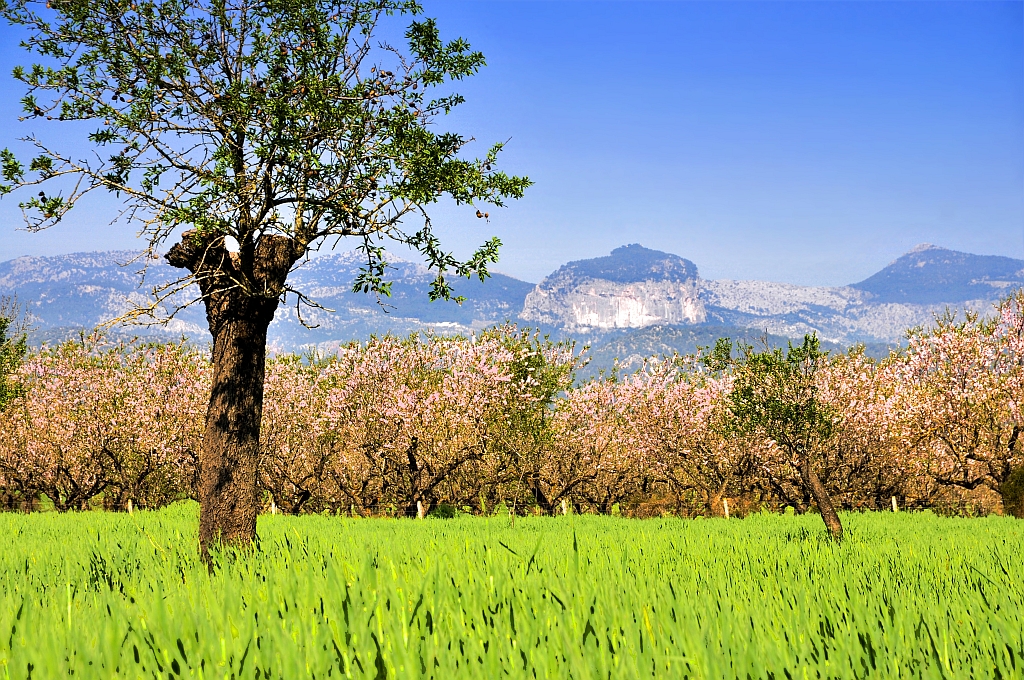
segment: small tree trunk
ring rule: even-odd
[[[998,492],[1002,500],[1004,513],[1019,518],[1024,518],[1024,466],[1010,468],[1009,461],[1014,457],[1016,448],[1019,442],[1022,429],[1021,425],[1015,425],[1012,430],[1007,444],[1006,469],[1007,473],[1004,479],[999,480]]]
[[[538,505],[546,515],[554,515],[554,507],[543,491],[538,473],[533,473],[529,478],[529,484]]]
[[[814,500],[818,507],[823,520],[832,538],[838,541],[842,538],[843,530],[840,520],[827,491],[814,471],[811,465],[809,456],[805,454],[801,458],[798,468],[803,484]]]

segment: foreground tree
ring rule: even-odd
[[[32,135],[23,140],[36,149],[27,167],[7,148],[2,152],[3,192],[44,183],[56,184],[56,193],[39,192],[21,204],[31,231],[57,224],[86,193],[103,189],[125,199],[123,216],[138,223],[148,245],[145,257],[156,257],[160,245],[181,235],[165,258],[188,273],[174,285],[158,288],[153,305],[135,313],[158,316],[168,300],[177,300],[190,284],[198,284],[213,338],[212,385],[201,458],[200,541],[204,556],[217,541],[245,546],[255,536],[258,458],[267,329],[280,303],[291,296],[298,310],[316,303],[288,285],[288,274],[310,251],[355,237],[367,261],[353,289],[387,296],[384,242],[397,242],[418,249],[436,274],[430,298],[451,298],[450,275],[485,278],[501,242],[491,238],[465,262],[442,250],[425,209],[445,196],[460,204],[494,204],[520,197],[530,182],[492,169],[501,145],[492,146],[482,158],[467,161],[459,155],[469,140],[457,134],[431,132],[430,121],[461,103],[463,98],[446,90],[432,98],[428,91],[476,73],[485,60],[462,39],[444,43],[433,20],[412,19],[403,33],[408,47],[403,51],[375,37],[400,15],[418,16],[422,9],[411,0],[8,0],[0,6],[6,19],[28,30],[25,45],[45,62],[13,73],[29,90],[23,101],[26,117],[98,123],[88,140],[97,147],[96,160],[80,160]]]
[[[843,528],[831,498],[815,469],[815,464],[832,441],[835,418],[829,407],[818,395],[817,374],[826,364],[828,352],[822,352],[817,337],[809,334],[798,347],[790,344],[787,352],[772,347],[756,353],[752,347],[740,344],[740,357],[732,357],[732,343],[727,339],[719,340],[707,360],[709,367],[716,370],[730,370],[733,374],[733,388],[727,397],[734,427],[743,435],[772,440],[787,454],[790,463],[797,473],[804,490],[814,501],[833,539],[842,539]]]

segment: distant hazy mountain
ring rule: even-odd
[[[631,244],[614,249],[610,255],[586,260],[572,261],[562,266],[546,279],[549,288],[557,290],[559,282],[570,286],[580,280],[605,280],[617,283],[658,282],[688,282],[698,278],[698,269],[694,263],[679,256],[646,248],[639,244]]]
[[[815,332],[822,338],[843,343],[868,342],[898,342],[908,328],[929,323],[947,307],[943,304],[876,303],[870,294],[850,287],[816,287],[757,281],[720,281],[704,281],[701,296],[706,305],[708,322],[741,327],[752,327],[789,337]],[[958,308],[986,309],[992,305],[989,301],[975,301],[971,304],[955,303]]]
[[[930,246],[920,246],[861,283],[839,287],[818,287],[759,281],[700,280],[695,264],[677,256],[634,245],[616,249],[610,256],[569,263],[545,279],[526,297],[522,318],[555,326],[579,334],[610,333],[618,329],[704,324],[728,328],[754,329],[782,337],[798,337],[815,331],[822,339],[839,344],[900,342],[908,328],[930,323],[948,307],[988,312],[993,302],[1014,288],[1024,285],[1024,261],[1003,257],[969,255]]]
[[[375,333],[425,331],[464,333],[510,319],[560,337],[574,337],[592,345],[592,374],[611,367],[616,356],[625,366],[639,366],[640,357],[676,351],[686,353],[723,335],[749,342],[767,333],[772,344],[815,331],[834,350],[863,341],[876,356],[902,339],[907,328],[928,323],[948,308],[991,311],[993,302],[1024,283],[1024,260],[963,253],[921,245],[862,282],[842,287],[817,287],[758,281],[701,280],[696,264],[680,257],[634,245],[617,248],[608,256],[568,263],[536,285],[497,273],[487,282],[456,280],[456,292],[468,298],[462,306],[452,302],[427,302],[431,273],[420,265],[392,256],[392,296],[381,300],[349,290],[362,262],[355,252],[315,257],[295,271],[291,280],[308,295],[331,311],[304,308],[303,317],[311,329],[298,324],[293,298],[283,305],[270,329],[270,345],[285,352],[315,344],[326,348]],[[121,314],[134,302],[144,302],[153,286],[175,280],[182,273],[159,260],[149,262],[144,282],[139,272],[144,262],[132,262],[136,252],[103,252],[36,258],[25,257],[0,263],[0,293],[15,293],[36,318],[35,341],[63,339]],[[200,304],[184,310],[167,327],[120,329],[119,334],[154,333],[165,337],[185,335],[198,342],[207,342],[205,314]]]
[[[314,328],[307,328],[298,322],[293,298],[280,309],[270,329],[269,342],[278,349],[293,349],[302,345],[366,337],[371,334],[390,331],[403,334],[432,328],[443,331],[465,332],[516,317],[533,285],[496,272],[484,285],[477,280],[456,280],[453,284],[457,293],[468,298],[461,306],[454,302],[428,302],[429,284],[433,277],[423,266],[391,256],[392,297],[379,300],[374,296],[350,292],[361,263],[354,252],[313,258],[293,273],[292,282],[324,307],[332,310],[302,308],[303,319]],[[121,251],[42,257],[24,257],[0,263],[0,293],[15,293],[35,319],[35,340],[53,340],[76,336],[81,329],[90,329],[124,313],[135,303],[143,303],[154,286],[176,280],[183,273],[160,260],[148,262],[144,279],[140,272],[145,262],[133,261],[139,253]],[[200,303],[184,309],[166,326],[117,328],[115,334],[152,334],[162,337],[187,336],[201,342],[208,340],[204,307]]]
[[[924,244],[919,246],[862,282],[842,287],[815,287],[756,281],[704,281],[702,297],[706,304],[709,322],[745,327],[758,327],[783,336],[797,336],[813,331],[825,339],[841,343],[899,342],[908,328],[929,324],[948,309],[971,310],[986,313],[992,310],[993,303],[1014,289],[1024,286],[1024,261],[1006,257],[971,255]]]
[[[1008,289],[1024,287],[1024,260],[998,256],[983,256],[953,251],[927,244],[922,244],[899,258],[877,273],[851,287],[871,294],[872,301],[878,303],[903,303],[924,304],[949,303],[990,299],[1004,294]]]
[[[141,272],[148,262],[139,259],[139,253],[128,251],[108,251],[45,257],[23,257],[0,263],[0,294],[15,293],[34,318],[37,336],[46,339],[62,339],[66,336],[73,336],[83,329],[89,330],[129,310],[133,303],[142,304],[146,302],[153,287],[177,280],[181,276],[176,270],[159,261],[151,261],[144,279]],[[164,336],[187,335],[192,337],[206,333],[205,314],[200,306],[184,309],[170,324],[156,328],[138,328],[138,333],[154,333]]]
[[[430,329],[445,332],[467,332],[517,317],[532,284],[496,272],[486,281],[459,279],[452,282],[456,294],[467,298],[461,305],[453,301],[429,301],[429,287],[434,275],[421,265],[390,255],[391,296],[379,299],[373,295],[350,292],[362,262],[357,253],[351,252],[313,258],[293,274],[291,283],[332,312],[306,308],[302,310],[303,320],[317,328],[305,328],[298,322],[295,307],[282,306],[270,330],[271,341],[285,347],[366,337],[372,333],[394,332],[403,334]]]

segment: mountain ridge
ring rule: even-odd
[[[391,256],[392,297],[380,299],[350,292],[361,263],[357,253],[337,253],[310,259],[294,272],[292,281],[333,313],[314,308],[303,310],[309,329],[298,323],[293,297],[280,309],[269,331],[269,345],[277,351],[293,351],[312,346],[329,346],[386,332],[402,334],[428,331],[465,334],[506,320],[536,327],[554,337],[575,337],[593,344],[595,356],[624,351],[634,359],[648,350],[657,354],[669,347],[689,351],[709,333],[752,334],[794,339],[812,331],[837,347],[859,342],[871,344],[879,352],[900,341],[909,327],[927,324],[949,307],[988,312],[996,300],[1024,283],[1024,260],[968,254],[923,244],[857,284],[832,287],[745,280],[704,280],[693,261],[630,243],[603,257],[569,262],[535,285],[497,272],[486,282],[458,280],[455,289],[468,300],[463,304],[426,301],[432,274],[421,264]],[[138,267],[120,266],[139,255],[132,251],[109,251],[46,257],[22,257],[0,263],[0,291],[16,293],[37,320],[36,340],[50,342],[72,336],[126,311],[133,302],[145,302],[150,287],[178,279],[180,272],[161,261],[136,261]],[[187,336],[197,342],[209,341],[201,304],[183,310],[169,326],[156,329],[122,329],[119,333],[152,333],[161,338]],[[148,264],[144,286],[137,270]]]
[[[1002,256],[978,255],[950,250],[929,244],[920,244],[873,275],[858,283],[850,284],[851,288],[871,293],[877,302],[928,304],[960,302],[988,298],[995,291],[1024,286],[1024,261]],[[929,278],[924,281],[921,274],[927,268]]]

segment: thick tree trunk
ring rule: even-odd
[[[288,272],[301,253],[292,240],[281,236],[263,236],[244,256],[226,251],[223,236],[207,236],[189,230],[167,255],[168,263],[193,272],[202,293],[213,343],[212,360],[212,386],[200,459],[200,550],[205,560],[209,560],[210,549],[220,545],[247,547],[255,538],[259,498],[258,485],[260,428],[262,415],[267,331],[276,311]]]
[[[226,318],[220,319],[213,340],[212,367],[212,388],[207,413],[200,462],[200,484],[199,493],[201,508],[199,533],[200,545],[204,558],[208,558],[210,548],[218,544],[243,546],[254,540],[259,501],[257,484],[260,428],[262,414],[268,320],[261,314],[252,314],[243,300],[220,311]]]
[[[810,457],[804,453],[799,461],[798,469],[803,484],[813,498],[818,507],[823,520],[832,538],[841,541],[843,530],[840,520],[828,493],[811,466]]]

